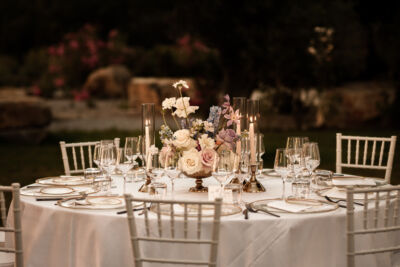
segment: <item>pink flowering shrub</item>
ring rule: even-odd
[[[81,91],[81,88],[89,74],[94,70],[98,68],[114,64],[122,64],[129,60],[133,50],[129,49],[118,31],[114,29],[110,31],[105,41],[99,37],[96,28],[88,23],[76,32],[67,33],[58,44],[51,45],[46,49],[47,63],[47,67],[35,81],[32,86],[35,90],[37,95],[37,91],[46,96],[52,96],[55,90],[62,91],[75,100],[85,100],[89,98],[88,92]]]

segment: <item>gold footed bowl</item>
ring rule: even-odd
[[[202,179],[207,178],[211,176],[211,171],[201,171],[190,175],[184,172],[182,173],[189,178],[197,179],[196,180],[196,186],[190,188],[189,191],[190,192],[208,192],[208,188],[203,186],[202,181]]]

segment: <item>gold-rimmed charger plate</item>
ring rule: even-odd
[[[221,216],[227,216],[236,214],[241,212],[243,210],[239,206],[230,204],[223,204],[221,207]],[[201,205],[202,209],[201,211],[202,217],[214,217],[214,205]],[[197,217],[199,213],[199,205],[192,204],[194,205],[188,205],[187,210],[187,217]],[[165,215],[171,215],[171,204],[160,204],[160,214]],[[183,217],[184,215],[184,206],[175,204],[174,207],[174,216]],[[158,205],[154,204],[149,208],[151,212],[157,213]]]
[[[269,206],[268,204],[272,202],[281,200],[283,199],[264,199],[262,200],[258,200],[251,203],[250,204],[252,208],[257,209],[263,210],[264,209],[276,213],[304,214],[322,213],[326,212],[330,212],[335,210],[339,207],[338,204],[322,200],[306,199],[291,199],[287,200],[288,203],[293,204],[308,206],[309,207],[297,212],[294,212]]]
[[[345,200],[347,199],[346,188],[342,187],[329,187],[331,188],[326,188],[320,189],[316,191],[316,194],[322,197],[328,196],[330,198],[334,200]],[[356,200],[364,200],[365,198],[365,194],[363,193],[357,193],[353,195],[353,199]],[[376,198],[376,193],[368,193],[368,200],[375,200]],[[382,193],[378,196],[381,200],[386,199],[386,193]],[[389,197],[392,198],[396,197],[395,193]],[[385,186],[389,186],[391,185],[387,185]]]
[[[63,177],[57,176],[59,177],[48,177],[40,178],[35,181],[38,184],[44,185],[63,186],[71,186],[88,185],[93,183],[92,179],[89,181],[85,180],[82,176],[67,176]]]
[[[58,201],[57,204],[61,207],[73,209],[86,210],[112,210],[125,208],[125,201],[124,197],[108,196],[87,196],[85,200],[80,200],[76,197],[66,198]],[[133,203],[133,208],[139,207],[143,205],[143,203]]]
[[[37,197],[45,197],[43,198],[56,196],[59,197],[73,197],[80,196],[80,192],[84,192],[87,194],[94,194],[99,192],[99,189],[96,189],[91,186],[87,185],[79,185],[81,186],[76,186],[66,187],[68,188],[72,188],[73,192],[65,194],[53,194],[43,193],[44,188],[65,188],[65,186],[39,186],[27,187],[29,186],[22,187],[20,191],[22,196]]]
[[[52,195],[56,196],[61,195],[66,195],[74,193],[75,191],[74,189],[70,187],[60,186],[49,186],[45,187],[42,187],[39,192],[42,194],[48,195]]]

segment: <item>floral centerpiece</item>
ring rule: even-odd
[[[230,99],[227,94],[224,98],[224,103],[220,106],[211,106],[208,120],[203,120],[194,116],[199,107],[190,105],[190,97],[183,97],[183,91],[188,90],[189,86],[186,82],[182,80],[172,85],[177,91],[179,97],[166,98],[162,103],[162,112],[164,124],[162,125],[159,133],[163,146],[160,152],[160,161],[163,166],[171,156],[178,161],[178,167],[186,176],[194,178],[204,178],[210,176],[215,161],[219,152],[224,150],[233,151],[236,147],[236,143],[240,137],[233,129],[229,128],[240,119],[238,110],[234,110],[230,103]],[[168,111],[173,118],[177,130],[174,132],[165,119]]]

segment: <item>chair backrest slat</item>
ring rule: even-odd
[[[376,144],[377,143],[375,139],[373,142],[373,147],[372,152],[371,161],[370,165],[373,166],[375,161],[376,145]]]
[[[84,147],[80,146],[80,150],[81,160],[82,168],[85,169],[85,160],[83,159],[85,159],[84,155],[83,148]]]
[[[170,221],[171,237],[174,238],[175,238],[175,219],[173,203],[170,203]]]
[[[347,214],[346,218],[347,232],[347,267],[355,267],[355,257],[363,255],[389,252],[400,251],[400,247],[399,244],[387,244],[386,247],[376,247],[357,251],[355,243],[356,239],[355,237],[361,235],[374,235],[378,233],[387,233],[397,231],[400,229],[397,223],[398,222],[400,203],[400,186],[394,186],[390,187],[379,187],[356,189],[352,187],[347,188]],[[354,211],[354,195],[364,194],[363,223],[363,227],[356,228],[357,223],[355,222]],[[371,196],[375,198],[373,206],[371,210],[373,214],[373,224],[368,228],[368,202]],[[383,216],[379,216],[380,208],[382,209]],[[394,242],[398,242],[396,239]]]
[[[395,202],[394,212],[393,219],[393,223],[396,227],[398,225],[399,219],[398,220],[399,216],[400,196],[400,190],[398,190],[396,195]]]
[[[378,226],[379,210],[379,206],[380,196],[379,192],[376,192],[375,200],[374,217],[374,225],[376,229]]]
[[[368,202],[369,204],[368,194],[366,193],[364,193],[364,201],[363,205],[364,203],[363,216],[363,221],[364,229],[368,229]]]
[[[158,229],[159,237],[162,237],[162,222],[161,218],[160,203],[156,203],[157,217],[158,225]]]
[[[359,141],[361,141],[357,139],[356,142],[356,154],[355,163],[358,164],[359,162],[359,146],[360,148]]]
[[[6,209],[4,193],[3,191],[0,191],[0,200],[1,216],[2,224],[5,228],[7,221]]]
[[[198,216],[197,220],[198,218],[197,231],[197,239],[200,239],[201,237],[201,230],[202,214],[202,204],[199,204],[198,207],[199,213],[198,211]]]
[[[184,238],[187,239],[188,233],[188,210],[187,203],[185,203],[184,206]]]
[[[91,169],[93,166],[92,154],[91,145],[89,145],[88,147],[88,151],[89,165]]]
[[[384,151],[385,146],[385,142],[384,140],[381,144],[380,154],[379,158],[379,162],[378,166],[382,166],[382,162]]]
[[[348,143],[347,158],[347,163],[350,164],[351,160],[351,139],[348,139]]]
[[[191,264],[212,266],[216,266],[218,244],[219,238],[219,233],[222,199],[217,199],[214,201],[186,201],[170,200],[152,199],[134,198],[130,195],[126,193],[125,197],[131,242],[134,256],[135,266],[142,266],[143,262],[179,264]],[[161,244],[191,244],[201,246],[206,245],[210,245],[210,255],[208,260],[178,259],[174,259],[170,258],[166,259],[153,257],[146,257],[144,252],[140,250],[141,243],[148,241],[153,243],[157,242]],[[144,209],[145,221],[146,228],[142,234],[138,231],[135,219],[135,215],[132,209],[132,202],[143,202],[145,208],[149,202],[152,211],[156,213],[154,217]],[[207,239],[202,238],[201,231],[203,216],[201,211],[204,205],[213,206],[214,210],[212,231]],[[183,206],[182,223],[183,238],[176,238],[174,225],[176,224],[175,219],[178,216],[174,210],[176,205]],[[168,236],[168,230],[164,237],[161,228],[165,227],[165,222],[170,222],[171,236]],[[150,230],[150,225],[153,226],[150,222],[152,217],[157,221],[158,233]],[[197,230],[193,229],[198,236],[189,234],[189,228],[193,231],[188,222],[192,222],[197,226]],[[163,223],[163,217],[168,216],[171,218]],[[171,209],[169,212],[164,212],[167,207]],[[193,216],[192,212],[197,212]]]
[[[76,156],[75,147],[72,147],[72,151],[73,159],[74,169],[77,170],[78,169],[77,165],[77,161]]]
[[[87,166],[93,167],[93,160],[92,147],[99,143],[99,141],[83,142],[73,143],[65,143],[64,141],[60,141],[60,146],[62,157],[64,168],[65,175],[78,174],[83,174],[86,167]],[[120,140],[119,138],[114,138],[114,143],[119,147]],[[69,155],[72,155],[72,162],[70,166],[70,163]],[[87,159],[85,156],[85,151],[87,147]],[[80,149],[77,153],[76,149]],[[70,151],[70,153],[67,152]]]
[[[21,220],[20,197],[20,186],[18,183],[14,183],[10,186],[0,186],[0,190],[1,194],[0,195],[4,197],[3,192],[12,192],[12,199],[13,219],[13,223],[12,227],[1,227],[0,230],[7,232],[13,232],[14,244],[14,248],[7,247],[0,247],[0,252],[15,253],[15,258],[14,267],[23,267],[23,259],[22,236]]]
[[[367,156],[368,152],[367,154],[368,150],[368,140],[365,140],[364,148],[363,159],[363,165],[366,165]]]
[[[341,173],[343,167],[350,168],[373,169],[385,171],[384,179],[388,183],[390,183],[391,174],[396,141],[396,136],[391,136],[390,138],[382,137],[349,136],[345,136],[340,133],[337,133],[336,138],[336,172]],[[342,160],[342,140],[347,141],[347,160]],[[352,150],[352,140],[356,141],[354,148],[355,151]],[[372,150],[368,150],[369,142],[372,142]],[[386,143],[390,143],[389,151],[386,148]],[[376,163],[376,154],[378,154],[378,159]],[[360,161],[360,153],[362,153],[362,158]],[[354,155],[354,159],[352,159],[352,154]],[[365,145],[361,145],[363,141]],[[365,151],[359,151],[363,149]]]

